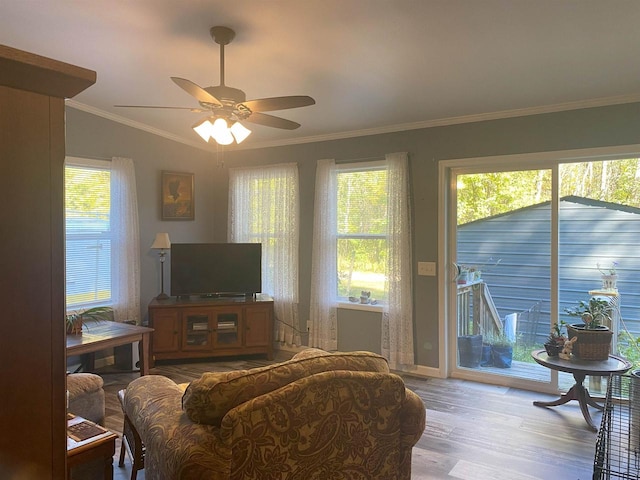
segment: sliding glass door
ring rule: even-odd
[[[592,155],[574,156],[562,153],[444,162],[447,166],[441,170],[448,186],[446,211],[447,237],[447,262],[452,266],[446,282],[449,373],[454,376],[542,390],[568,387],[574,380],[541,367],[532,360],[531,352],[542,347],[554,323],[575,323],[581,321],[567,314],[567,310],[594,295],[613,304],[616,313],[611,326],[614,331],[613,351],[640,359],[637,337],[640,333],[640,315],[640,251],[637,247],[640,236],[640,162],[636,155],[612,153],[600,148]],[[603,283],[603,275],[616,272],[617,284]],[[592,379],[592,388],[598,388],[598,379]]]
[[[456,368],[469,370],[471,375],[498,375],[549,383],[549,371],[532,361],[531,352],[541,347],[549,331],[553,226],[552,215],[552,173],[551,169],[468,173],[461,169],[456,171],[456,244],[455,259],[456,333]]]

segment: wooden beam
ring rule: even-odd
[[[44,57],[0,44],[0,84],[5,86],[61,98],[71,98],[96,82],[96,72],[66,63]]]

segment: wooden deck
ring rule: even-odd
[[[550,370],[534,362],[532,363],[513,360],[511,368],[482,367],[465,369],[466,370],[483,374],[499,375],[530,380],[535,382],[546,383],[550,383],[551,374]],[[605,396],[606,391],[606,378],[598,377],[587,377],[585,385],[592,394]],[[574,379],[572,375],[563,372],[559,372],[559,387],[561,392],[566,392],[574,383]]]

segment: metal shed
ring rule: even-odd
[[[530,333],[541,344],[549,332],[550,316],[551,206],[549,201],[460,225],[457,230],[457,263],[479,267],[501,318],[514,312],[524,312],[539,305],[539,316],[529,324],[525,315],[517,330]],[[637,336],[640,332],[640,247],[640,209],[632,207],[574,196],[560,198],[559,225],[559,268],[560,318],[575,324],[576,319],[564,314],[564,309],[575,305],[577,301],[589,299],[589,291],[601,289],[601,274],[597,267],[599,263],[603,269],[617,261],[618,287],[621,318],[630,332]]]

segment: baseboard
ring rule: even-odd
[[[418,377],[445,378],[439,368],[416,365],[415,368],[398,371],[395,373],[399,373]],[[285,353],[289,353],[293,355],[310,347],[302,345],[304,346],[291,345],[276,343],[274,346],[275,350]]]
[[[427,377],[444,378],[441,371],[437,368],[424,366],[420,365],[416,365],[415,368],[398,371],[396,372],[401,374],[427,378]]]

